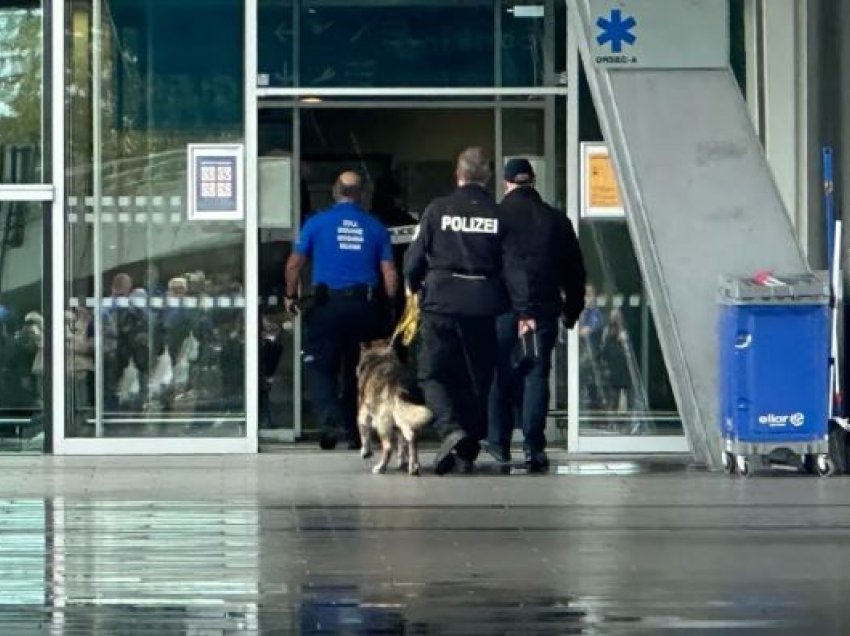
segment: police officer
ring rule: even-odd
[[[485,187],[491,175],[488,161],[481,148],[468,148],[459,155],[456,168],[457,190],[451,195],[434,200],[424,211],[413,242],[405,255],[404,274],[409,290],[420,294],[421,315],[418,375],[425,400],[435,415],[435,425],[443,440],[435,459],[435,472],[441,475],[455,468],[470,471],[487,428],[487,398],[494,371],[496,346],[495,317],[512,307],[520,320],[514,327],[526,331],[535,325],[525,316],[527,291],[525,274],[507,236],[494,199]]]
[[[312,407],[321,429],[320,448],[333,449],[340,435],[348,436],[349,448],[358,448],[359,440],[356,430],[356,366],[360,343],[380,335],[386,323],[378,287],[382,281],[385,295],[392,301],[398,289],[398,274],[394,264],[389,235],[385,227],[360,207],[363,189],[361,176],[352,170],[340,173],[333,187],[335,205],[314,215],[306,222],[286,264],[285,279],[285,307],[291,313],[297,312],[298,284],[301,270],[307,259],[312,258],[313,302],[305,309],[305,341],[303,359],[311,393]],[[340,371],[342,376],[342,391],[339,385]]]
[[[545,203],[535,188],[535,173],[527,159],[517,158],[509,160],[504,168],[505,196],[500,205],[503,222],[517,243],[526,269],[529,287],[529,313],[535,320],[535,341],[526,355],[518,354],[518,341],[514,317],[507,313],[497,319],[498,359],[495,379],[490,396],[488,437],[481,446],[502,463],[510,461],[510,442],[517,414],[524,436],[525,463],[530,471],[545,471],[550,464],[546,453],[545,423],[549,400],[549,376],[552,352],[557,340],[559,315],[568,329],[574,326],[584,307],[586,273],[578,240],[569,219],[561,212]]]

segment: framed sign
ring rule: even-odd
[[[729,51],[729,31],[728,2],[724,0],[590,0],[592,38],[590,42],[592,59],[597,67],[624,69],[724,69],[728,67]]]
[[[613,164],[609,155],[608,147],[603,143],[581,143],[581,190],[582,194],[581,209],[582,218],[618,219],[626,217]]]
[[[223,221],[244,220],[244,147],[240,144],[188,144],[187,149],[187,214],[189,220]]]

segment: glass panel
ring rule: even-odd
[[[621,221],[596,222],[582,221],[580,231],[580,239],[588,270],[587,305],[579,323],[580,349],[580,435],[682,435],[682,429],[634,252],[625,222]]]
[[[0,4],[0,184],[42,183],[43,119],[43,16],[42,3],[38,0],[15,0]]]
[[[258,86],[301,87],[499,86],[539,86],[564,84],[565,56],[565,3],[554,0],[467,0],[461,3],[444,0],[363,0],[356,2],[341,0],[258,0]]]
[[[257,35],[258,69],[257,86],[289,87],[295,85],[295,63],[294,59],[295,39],[293,24],[293,0],[258,0],[258,31]]]
[[[565,3],[551,0],[501,0],[501,86],[548,86],[566,83],[565,78],[557,74],[565,71],[565,59],[556,47],[556,35],[559,45],[565,48]]]
[[[299,33],[300,85],[308,87],[341,86],[383,87],[394,86],[494,86],[494,0],[467,0],[460,2],[445,0],[410,0],[401,3],[382,0],[364,0],[354,3],[344,0],[302,0]]]
[[[0,202],[0,451],[42,451],[44,444],[43,397],[45,316],[43,302],[43,230],[44,208],[42,203],[16,202]]]
[[[259,233],[259,286],[261,301],[260,390],[260,435],[265,440],[281,439],[281,429],[293,429],[295,409],[295,324],[283,309],[284,283],[284,265],[291,251],[294,233],[305,210],[301,207],[301,214],[293,213],[302,198],[292,187],[297,174],[293,164],[293,110],[264,108],[258,111],[259,193],[260,228]]]
[[[243,3],[239,0],[222,0],[213,4],[194,1],[112,0],[89,6],[68,2],[69,89],[66,114],[68,135],[67,226],[68,374],[75,379],[68,386],[67,437],[165,437],[188,436],[228,437],[245,435],[245,371],[244,224],[240,221],[187,220],[186,181],[187,143],[240,143],[243,136],[242,115]]]

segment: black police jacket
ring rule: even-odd
[[[560,211],[544,202],[534,187],[522,186],[507,194],[499,205],[502,215],[503,222],[516,243],[527,272],[529,291],[529,312],[535,317],[563,315],[568,327],[573,327],[584,307],[586,272],[577,236],[569,219]]]
[[[422,310],[442,314],[473,316],[497,315],[511,309],[519,316],[527,316],[528,294],[527,278],[516,247],[507,233],[496,202],[485,189],[477,185],[464,185],[450,195],[433,200],[423,213],[415,238],[405,255],[404,276],[410,290],[421,294],[420,303]]]

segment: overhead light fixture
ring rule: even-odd
[[[307,104],[320,103],[323,101],[322,98],[315,96],[308,96],[304,97],[301,97],[299,101]]]

